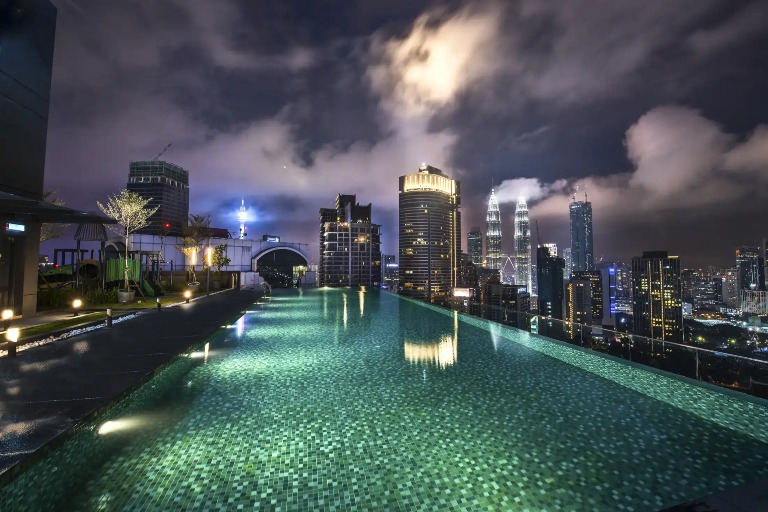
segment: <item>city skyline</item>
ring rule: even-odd
[[[115,7],[82,0],[59,2],[51,102],[46,185],[74,208],[94,210],[95,202],[122,188],[129,161],[148,159],[172,143],[163,158],[190,171],[190,211],[212,214],[214,225],[235,231],[242,198],[249,207],[249,228],[254,234],[280,231],[284,238],[316,243],[314,212],[341,191],[371,198],[381,215],[383,251],[395,252],[398,176],[427,160],[463,182],[465,225],[483,225],[489,183],[497,183],[503,229],[510,233],[515,200],[523,193],[545,239],[568,246],[567,202],[577,186],[588,191],[595,213],[595,259],[626,260],[643,251],[662,247],[680,256],[685,266],[728,265],[735,247],[757,245],[765,236],[759,222],[767,210],[757,193],[765,179],[768,108],[760,99],[768,78],[759,63],[768,57],[759,23],[768,9],[763,3],[718,1],[613,5],[480,2],[470,5],[436,1],[427,7],[396,2],[379,7],[346,3],[332,25],[320,6],[274,6],[225,1],[220,5],[132,3]],[[426,56],[422,62],[406,58],[416,50]],[[501,252],[512,254],[513,240],[509,236]],[[125,44],[141,32],[141,44]],[[607,34],[597,42],[589,35],[597,32]],[[721,243],[710,243],[713,232]]]

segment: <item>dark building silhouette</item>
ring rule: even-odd
[[[586,200],[586,194],[584,201],[576,201],[575,196],[569,206],[570,218],[571,251],[572,265],[572,271],[594,270],[592,211],[592,206],[590,202]]]
[[[423,163],[416,174],[403,175],[399,179],[399,258],[400,272],[399,293],[418,299],[433,301],[449,298],[458,280],[460,267],[461,243],[460,194],[459,182],[448,177],[440,170]]]
[[[541,246],[537,248],[537,258],[538,306],[538,311],[540,315],[557,319],[563,319],[564,286],[563,282],[565,265],[565,259],[553,255],[549,247]]]
[[[381,225],[371,223],[372,205],[361,205],[356,202],[356,196],[339,194],[336,199],[336,208],[320,208],[320,257],[318,269],[320,286],[379,286],[382,280],[381,256]]]
[[[180,235],[188,223],[189,211],[189,172],[178,165],[163,161],[138,161],[130,162],[127,189],[151,201],[148,207],[160,207],[149,219],[148,225],[137,231],[137,233],[156,234],[169,234]]]
[[[680,259],[676,256],[669,256],[666,251],[655,251],[653,252],[644,252],[642,257],[635,257],[632,261],[633,309],[633,329],[635,334],[667,341],[683,341],[683,319]]]
[[[509,324],[517,326],[524,324],[527,319],[522,317],[519,313],[526,313],[530,312],[530,295],[524,285],[511,285],[488,282],[485,287],[483,307],[483,317],[495,321]]]
[[[483,259],[483,241],[482,234],[479,227],[474,227],[467,233],[467,249],[470,260],[476,267],[482,265]]]

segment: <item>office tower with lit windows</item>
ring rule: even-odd
[[[569,279],[573,269],[572,251],[570,247],[563,249],[563,258],[565,262],[564,278],[565,280]]]
[[[320,256],[318,268],[319,286],[379,286],[382,280],[381,259],[381,226],[371,222],[372,204],[362,205],[356,202],[356,196],[339,194],[336,199],[336,208],[320,208]]]
[[[566,289],[567,293],[567,320],[572,323],[590,326],[593,322],[593,308],[592,285],[589,279],[584,279],[573,277],[569,282]],[[569,329],[574,333],[572,324]]]
[[[571,280],[577,280],[588,281],[590,284],[591,306],[592,307],[591,316],[592,322],[598,325],[602,323],[604,313],[603,308],[603,283],[602,272],[599,270],[593,270],[591,271],[574,271]]]
[[[557,250],[547,246],[551,244],[545,244],[537,248],[537,270],[538,292],[538,311],[541,316],[559,319],[563,319],[563,307],[564,293],[563,276],[565,265],[564,259],[557,257]]]
[[[669,256],[666,251],[643,252],[643,257],[635,257],[632,261],[633,309],[634,334],[667,341],[683,341],[683,319],[680,259],[676,256]]]
[[[572,265],[572,271],[577,271],[594,270],[593,241],[592,206],[585,195],[585,201],[576,201],[575,196],[569,206],[570,218],[571,251]]]
[[[761,249],[756,247],[742,247],[736,248],[736,265],[740,271],[741,282],[740,286],[741,290],[765,290],[765,262],[764,258],[761,254]]]
[[[431,301],[447,299],[458,281],[461,259],[460,182],[447,177],[441,170],[423,163],[417,173],[399,176],[399,251],[398,255],[400,272],[399,293],[414,298]]]
[[[189,214],[189,172],[180,166],[168,162],[157,160],[150,161],[138,161],[130,162],[127,189],[139,195],[145,199],[152,199],[147,207],[160,207],[150,218],[147,226],[135,232],[147,234],[164,234],[181,235],[183,228],[187,226]],[[171,224],[167,229],[163,228],[166,224]]]
[[[483,245],[482,234],[479,227],[474,227],[467,233],[467,252],[468,252],[470,261],[476,266],[482,265],[483,259]]]
[[[502,235],[500,213],[498,202],[493,187],[488,202],[486,221],[486,253],[485,268],[493,270],[500,270],[502,265],[501,252]]]
[[[739,267],[734,267],[725,270],[722,276],[722,300],[725,306],[734,310],[739,309],[740,305],[741,275]]]

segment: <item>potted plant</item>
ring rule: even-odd
[[[108,225],[110,229],[124,238],[125,251],[124,272],[124,281],[123,288],[118,290],[118,301],[123,302],[128,302],[132,300],[135,292],[130,289],[130,281],[128,258],[129,235],[136,230],[146,226],[150,217],[158,210],[160,206],[152,208],[147,206],[153,199],[146,199],[137,194],[122,188],[118,194],[109,197],[106,206],[97,201],[97,205],[106,216],[116,221],[117,225]]]

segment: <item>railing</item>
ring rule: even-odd
[[[469,302],[453,308],[466,313],[587,349],[691,378],[746,392],[768,398],[766,387],[759,384],[768,382],[768,358],[731,353],[669,341],[654,339],[626,332],[545,317],[533,313],[516,311],[497,306]]]

